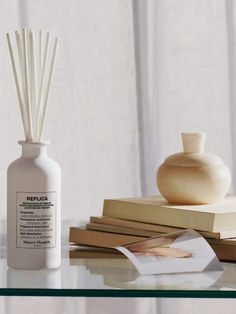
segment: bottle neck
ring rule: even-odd
[[[29,158],[36,158],[40,157],[47,156],[47,144],[49,143],[43,142],[34,142],[20,141],[19,143],[22,147],[22,157]]]

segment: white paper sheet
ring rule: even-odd
[[[210,246],[204,238],[196,231],[188,229],[188,230],[159,236],[122,246],[114,247],[128,257],[131,262],[135,265],[140,274],[144,275],[159,274],[182,273],[191,272],[214,271],[220,271],[223,269],[221,264]]]

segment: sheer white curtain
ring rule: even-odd
[[[23,135],[17,99],[5,35],[9,31],[14,37],[14,30],[23,26],[36,30],[42,29],[58,36],[60,41],[52,85],[50,93],[48,115],[46,123],[45,135],[52,143],[49,148],[50,155],[61,164],[63,178],[62,183],[62,218],[69,220],[87,220],[89,215],[100,215],[104,197],[132,196],[140,194],[139,163],[139,151],[137,129],[137,109],[136,104],[132,9],[132,2],[123,0],[104,0],[100,1],[92,0],[49,0],[10,0],[0,2],[0,23],[1,27],[0,54],[1,59],[0,90],[0,114],[1,118],[0,129],[0,138],[4,154],[0,154],[1,170],[5,176],[7,165],[20,154],[17,142]],[[1,207],[5,209],[5,183],[0,190],[0,199]],[[5,210],[1,210],[0,215],[5,219]]]
[[[50,97],[48,115],[45,133],[46,137],[51,140],[50,155],[61,164],[62,172],[62,219],[77,221],[88,219],[89,215],[101,215],[103,198],[108,197],[116,197],[140,195],[139,149],[136,98],[132,1],[120,0],[49,0],[8,0],[0,2],[0,24],[1,28],[0,45],[0,135],[2,150],[0,155],[1,175],[0,201],[1,205],[0,216],[5,220],[6,169],[9,163],[16,158],[19,153],[17,142],[23,135],[12,72],[5,35],[6,32],[11,32],[22,27],[47,30],[59,36],[60,40],[58,53]],[[151,310],[154,303],[146,300],[83,299],[85,298],[17,298],[0,298],[0,312],[8,314],[23,313],[80,313],[120,313],[121,309],[130,313],[144,313]],[[80,273],[73,273],[80,281]]]
[[[137,101],[139,128],[141,171],[141,182],[142,194],[156,194],[155,175],[157,166],[167,155],[181,150],[180,132],[185,131],[205,131],[207,135],[206,150],[219,155],[231,169],[233,178],[232,191],[234,191],[236,172],[235,166],[236,160],[236,56],[236,15],[236,2],[232,0],[146,0],[133,0],[135,47],[137,83]],[[234,313],[235,300],[173,300],[163,299],[156,302],[156,309],[158,313],[199,313],[203,310],[208,313]]]
[[[157,0],[138,1],[134,0],[136,52],[138,99],[142,170],[142,187],[145,194],[156,193],[154,176],[157,165],[169,154],[181,150],[180,132],[185,131],[196,131],[201,130],[207,133],[206,149],[222,157],[228,166],[233,169],[235,130],[235,43],[234,26],[235,22],[234,11],[235,2],[230,0]]]
[[[153,194],[157,193],[155,182],[156,168],[166,155],[181,150],[180,131],[202,130],[207,132],[207,150],[215,153],[222,157],[232,170],[235,179],[235,163],[236,154],[234,142],[236,137],[235,104],[236,99],[235,88],[235,0],[69,0],[39,0],[9,0],[0,2],[0,24],[1,28],[0,53],[1,70],[0,77],[0,134],[2,149],[0,156],[2,179],[1,192],[1,219],[5,219],[5,179],[6,169],[10,161],[16,158],[18,150],[15,144],[22,134],[16,95],[4,33],[23,26],[35,29],[43,28],[58,35],[61,41],[50,99],[46,135],[53,143],[50,153],[61,164],[63,172],[63,219],[86,220],[88,216],[101,214],[102,198]],[[18,312],[31,313],[34,307],[42,312],[79,313],[168,313],[198,313],[203,308],[212,313],[232,312],[236,303],[232,300],[162,300],[148,299],[132,300],[96,299],[87,301],[83,299],[44,299],[0,298],[0,313],[14,314],[17,308]]]

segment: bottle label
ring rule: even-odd
[[[43,193],[39,192],[16,192],[17,208],[17,228],[16,232],[17,236],[16,242],[18,248],[40,249],[45,248],[51,248],[55,247],[56,243],[56,192],[47,192]]]

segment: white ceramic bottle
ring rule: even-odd
[[[20,269],[32,269],[55,268],[60,267],[61,251],[61,171],[59,165],[47,156],[47,142],[36,142],[20,141],[19,143],[22,147],[22,156],[8,166],[7,177],[7,262],[9,267]]]

